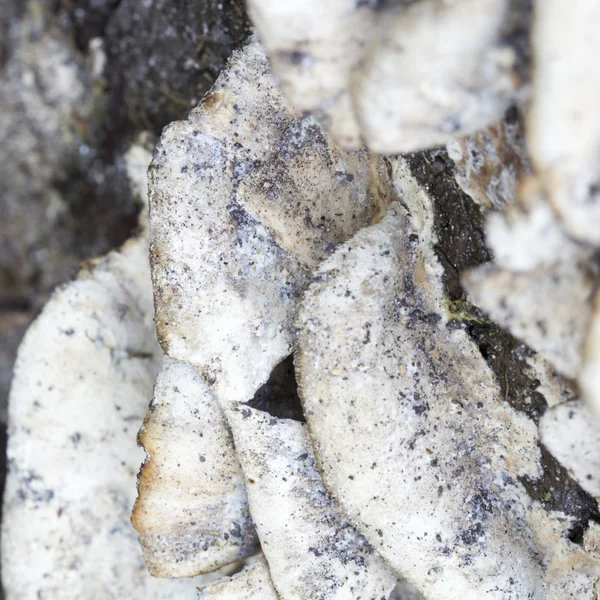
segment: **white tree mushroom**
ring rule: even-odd
[[[574,7],[559,0],[540,0],[535,3],[533,34],[534,66],[531,105],[527,121],[527,144],[542,188],[564,227],[573,238],[596,245],[600,242],[600,114],[597,109],[597,100],[600,95],[600,73],[596,65],[596,58],[600,51],[600,39],[596,33],[600,19],[600,4],[595,0],[582,0]]]
[[[139,534],[146,564],[153,575],[163,577],[189,577],[213,571],[257,552],[257,542],[250,518],[243,476],[228,427],[218,402],[191,366],[165,358],[155,386],[153,402],[138,439],[148,455],[138,480],[138,497],[131,520]]]
[[[230,420],[238,453],[246,479],[251,512],[269,568],[274,585],[282,600],[299,600],[360,598],[364,600],[380,600],[388,597],[396,583],[396,578],[366,541],[340,513],[333,498],[326,492],[316,465],[306,424],[288,419],[280,419],[241,404],[231,410]]]
[[[489,214],[486,229],[486,238],[498,266],[517,272],[523,272],[536,269],[553,267],[558,263],[570,263],[589,256],[589,249],[584,248],[567,234],[552,208],[547,202],[537,179],[532,177],[522,182],[517,202],[505,206],[504,212],[493,212]]]
[[[246,0],[256,31],[234,52],[213,87],[188,117],[165,128],[150,165],[150,145],[141,136],[124,156],[120,136],[82,144],[105,120],[90,117],[92,106],[114,108],[115,123],[133,123],[127,102],[120,102],[122,75],[113,81],[120,96],[97,100],[88,85],[102,86],[112,64],[100,37],[90,43],[89,70],[73,44],[60,43],[62,28],[21,25],[13,1],[0,26],[17,45],[0,43],[0,61],[10,49],[7,98],[19,101],[18,120],[0,119],[36,155],[10,157],[7,177],[26,185],[31,165],[51,166],[31,184],[36,199],[58,194],[75,207],[88,180],[99,194],[110,189],[129,203],[131,193],[143,203],[137,234],[116,250],[85,264],[74,281],[58,289],[27,333],[20,350],[10,399],[8,460],[1,556],[7,600],[197,599],[202,600],[600,600],[600,119],[593,103],[600,94],[600,76],[593,67],[600,13],[597,0],[581,0],[572,7],[549,0]],[[211,0],[200,12],[211,42],[183,66],[191,94],[203,89],[193,79],[224,64],[210,59],[250,33],[242,0]],[[51,130],[78,141],[79,157],[72,163],[84,182],[72,183],[70,158],[42,160]],[[113,0],[99,0],[103,7],[81,19],[77,36],[97,35],[95,21],[109,19]],[[40,38],[33,63],[25,56],[31,34]],[[45,47],[58,51],[56,63],[41,56]],[[132,185],[120,187],[124,165]],[[174,15],[162,0],[161,19]],[[132,12],[122,11],[119,31]],[[109,188],[102,178],[117,174]]]
[[[274,3],[267,0],[248,0],[248,10],[284,92],[300,110],[311,111],[326,124],[337,141],[345,146],[358,147],[363,139],[371,149],[381,152],[412,151],[443,143],[498,121],[522,84],[516,72],[517,63],[523,58],[504,39],[513,7],[505,0],[461,0],[450,2],[435,0],[393,3],[359,2],[345,0],[323,3],[317,0]]]
[[[261,556],[258,560],[245,567],[241,572],[231,577],[224,578],[200,590],[197,600],[280,600],[270,578],[269,569],[265,559]]]
[[[382,160],[363,151],[346,152],[335,149],[317,124],[290,107],[278,91],[269,72],[266,57],[254,39],[233,55],[205,102],[184,122],[172,123],[164,132],[150,170],[151,254],[158,338],[167,356],[194,365],[222,403],[249,400],[277,363],[290,354],[293,335],[292,327],[298,293],[307,285],[311,269],[340,242],[379,217],[389,194],[384,188],[388,177]]]
[[[569,377],[576,377],[581,369],[584,340],[591,316],[593,292],[596,286],[595,277],[586,263],[575,264],[567,263],[558,264],[555,268],[539,269],[523,273],[518,273],[488,265],[476,268],[463,278],[464,285],[474,303],[488,313],[494,320],[528,345],[556,367],[558,371]]]
[[[85,598],[121,598],[167,600],[192,591],[202,580],[170,582],[153,579],[148,574],[129,518],[135,495],[135,479],[144,452],[136,447],[135,436],[148,404],[161,353],[154,336],[147,236],[143,213],[140,234],[106,256],[86,263],[76,280],[57,291],[27,333],[19,351],[10,400],[8,453],[10,468],[5,496],[2,543],[2,573],[7,600],[38,598],[65,600]],[[150,157],[139,149],[128,155],[134,173],[136,160]]]
[[[571,472],[574,477],[585,490],[596,498],[600,498],[600,420],[583,401],[578,400],[560,404],[549,409],[543,416],[540,423],[540,437],[542,442],[555,457]]]
[[[350,519],[395,570],[412,581],[429,600],[530,598],[536,600],[595,599],[594,587],[600,576],[600,562],[568,539],[568,515],[547,512],[529,497],[522,480],[536,476],[540,468],[537,429],[534,422],[502,401],[497,383],[479,351],[462,329],[452,328],[445,310],[440,265],[435,257],[430,198],[412,182],[400,163],[396,171],[399,194],[409,213],[400,204],[393,204],[383,222],[359,232],[318,269],[300,310],[297,361],[301,397],[325,483]]]
[[[509,3],[504,0],[462,0],[447,3],[436,0],[422,0],[403,9],[383,16],[377,36],[370,44],[352,84],[353,102],[365,141],[371,149],[381,152],[405,152],[443,144],[451,138],[470,133],[499,120],[515,94],[515,54],[508,46],[500,44],[499,39]]]

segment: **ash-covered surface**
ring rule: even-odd
[[[485,314],[468,301],[460,281],[461,276],[470,269],[491,260],[491,254],[486,245],[483,230],[485,216],[479,206],[460,189],[452,173],[453,163],[443,149],[428,151],[407,156],[413,175],[431,194],[434,200],[436,233],[438,240],[437,255],[444,268],[444,284],[450,310],[456,314],[456,319],[448,325],[464,328],[476,344],[495,375],[504,398],[513,408],[524,413],[537,424],[549,405],[538,389],[540,382],[531,373],[527,358],[533,355],[533,351],[489,319]],[[523,478],[522,482],[531,498],[540,502],[547,511],[561,511],[574,518],[570,537],[571,541],[581,543],[590,520],[600,522],[600,514],[597,501],[580,486],[545,448],[540,446],[542,474],[538,479]]]
[[[6,402],[15,352],[25,330],[55,287],[75,274],[81,260],[104,253],[127,239],[135,227],[138,209],[129,186],[123,156],[135,134],[145,130],[157,136],[170,121],[184,118],[211,86],[231,52],[250,32],[242,0],[3,0],[0,12],[0,155],[0,355],[0,446],[5,447]],[[491,260],[483,234],[484,214],[458,187],[452,173],[453,164],[445,151],[437,150],[408,156],[414,176],[430,190],[436,202],[437,253],[444,268],[448,307],[456,316],[449,326],[465,328],[494,372],[505,400],[537,423],[548,405],[527,362],[533,352],[498,326],[467,301],[459,279],[468,269]],[[597,502],[578,485],[545,448],[541,447],[543,474],[537,479],[522,479],[528,493],[549,511],[560,510],[574,517],[570,539],[579,544],[590,520],[600,521]],[[304,420],[291,361],[283,361],[249,404],[278,417]],[[530,77],[531,53],[528,34],[532,1],[514,0],[512,16],[503,34],[518,51],[517,73],[524,81]],[[382,7],[407,5],[420,0],[367,0],[361,3]],[[4,481],[5,459],[3,452],[0,461],[0,488]]]

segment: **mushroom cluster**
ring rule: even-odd
[[[592,103],[600,86],[591,58],[600,11],[594,0],[570,8],[557,0],[515,0],[247,1],[258,34],[237,50],[199,107],[164,130],[148,170],[149,213],[142,212],[140,234],[122,248],[85,267],[78,279],[56,293],[27,335],[20,352],[11,397],[10,477],[6,497],[2,561],[8,598],[184,598],[197,592],[202,600],[597,600],[600,596],[600,355],[599,237],[600,118]],[[138,144],[128,154],[131,177],[143,190],[148,153]],[[141,551],[128,521],[138,463],[134,431],[144,419],[138,438],[146,453],[132,516]]]

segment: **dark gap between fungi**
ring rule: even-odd
[[[290,419],[306,423],[299,396],[293,360],[293,356],[289,356],[274,368],[267,382],[258,390],[253,398],[245,404],[250,407],[267,413],[274,417]]]

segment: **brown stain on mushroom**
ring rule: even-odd
[[[224,131],[228,130],[231,126],[232,121],[236,118],[237,114],[234,99],[224,91],[212,93],[204,99],[202,106],[204,111],[210,115],[215,120],[215,124],[221,126]]]

